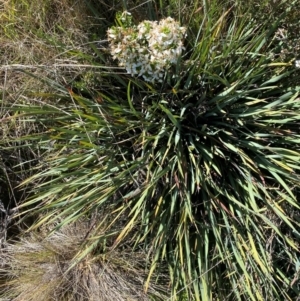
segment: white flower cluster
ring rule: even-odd
[[[143,76],[145,81],[153,82],[156,81],[161,82],[165,72],[171,65],[176,63],[184,48],[183,41],[186,31],[186,27],[181,27],[173,18],[169,17],[158,22],[156,21],[142,21],[138,26],[122,27],[113,27],[109,29],[107,33],[110,46],[111,53],[114,59],[118,59],[119,65],[124,67],[132,75]]]

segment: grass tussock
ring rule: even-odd
[[[61,301],[104,301],[153,300],[149,297],[156,295],[156,300],[160,300],[159,295],[166,290],[166,284],[162,286],[162,278],[159,284],[151,283],[147,295],[144,291],[144,280],[146,276],[145,263],[146,254],[142,252],[133,252],[124,245],[122,249],[111,250],[106,240],[98,249],[98,255],[93,252],[79,261],[73,261],[77,254],[81,251],[91,229],[91,223],[86,221],[81,221],[62,228],[49,235],[45,235],[45,230],[41,232],[36,232],[23,236],[20,240],[8,242],[5,250],[1,255],[1,262],[2,268],[1,273],[2,279],[6,279],[2,288],[2,296],[8,298],[12,301],[19,301],[23,300],[32,301],[48,301],[52,300]],[[93,231],[94,236],[102,233]],[[99,253],[99,248],[103,249]]]

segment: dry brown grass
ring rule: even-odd
[[[4,100],[19,100],[23,95],[25,91],[38,91],[45,87],[33,77],[26,76],[24,73],[20,73],[20,69],[28,69],[35,75],[39,77],[58,76],[58,70],[50,67],[59,61],[72,60],[76,61],[75,54],[70,54],[85,51],[84,46],[88,40],[87,33],[92,21],[87,18],[88,11],[83,1],[74,1],[70,0],[58,1],[23,1],[11,0],[3,3],[0,7],[0,26],[2,33],[0,36],[0,89],[6,93]],[[46,65],[48,68],[34,68],[40,65]],[[15,68],[10,66],[17,64],[24,67]]]
[[[87,256],[70,269],[74,258],[79,251],[86,234],[90,229],[90,223],[82,221],[63,228],[48,236],[41,232],[36,232],[25,236],[18,241],[8,243],[0,257],[2,265],[2,275],[6,280],[4,284],[4,296],[13,301],[55,301],[61,301],[66,300],[71,301],[137,301],[150,300],[149,293],[157,295],[164,290],[164,285],[158,285],[152,282],[146,295],[143,285],[147,276],[145,265],[146,254],[142,252],[133,252],[127,248],[111,250],[107,248]]]

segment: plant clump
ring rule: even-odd
[[[108,245],[104,244],[102,249],[82,259],[76,257],[84,244],[90,230],[90,224],[85,219],[64,227],[48,236],[45,227],[24,236],[18,241],[9,241],[0,256],[0,261],[5,268],[1,270],[1,279],[5,279],[1,296],[13,301],[51,301],[109,301],[113,300],[117,301],[140,300],[147,301],[151,300],[150,295],[156,295],[157,300],[161,300],[159,291],[162,292],[163,285],[151,284],[147,295],[144,291],[143,284],[145,276],[144,259],[146,255],[141,252],[130,252],[127,248],[111,250]]]
[[[94,271],[89,277],[100,276],[95,265],[97,261],[104,267],[111,263],[113,267],[128,266],[107,249],[136,254],[130,261],[132,267],[143,266],[144,259],[148,261],[142,272],[144,288],[149,291],[157,273],[170,282],[170,301],[182,301],[181,294],[191,301],[212,300],[268,301],[279,300],[295,300],[299,295],[299,246],[300,229],[299,208],[300,154],[299,145],[300,87],[297,55],[279,55],[286,43],[281,44],[277,38],[279,29],[284,27],[282,14],[275,20],[269,16],[260,25],[243,6],[225,9],[218,0],[211,0],[205,8],[187,7],[177,13],[189,30],[184,60],[176,60],[176,68],[167,66],[162,71],[164,75],[156,76],[155,59],[149,73],[140,73],[142,66],[136,66],[143,53],[138,52],[139,30],[145,36],[145,56],[151,47],[173,37],[165,27],[161,40],[150,39],[154,24],[139,18],[133,23],[128,13],[117,15],[119,30],[112,26],[108,33],[117,50],[115,60],[123,56],[125,69],[127,63],[130,75],[141,76],[141,81],[113,71],[103,49],[93,66],[101,79],[98,86],[70,90],[57,83],[55,98],[64,100],[51,105],[45,95],[44,105],[15,106],[15,116],[22,114],[24,122],[42,124],[44,132],[24,135],[17,140],[24,142],[38,154],[43,153],[43,159],[33,175],[21,184],[35,183],[29,198],[18,206],[19,213],[28,217],[39,215],[31,229],[58,222],[62,229],[80,220],[83,216],[90,217],[98,210],[106,214],[95,220],[94,229],[103,229],[103,233],[92,230],[83,248],[71,253],[73,245],[84,238],[86,230],[55,258],[65,277],[74,288],[84,282],[75,275],[85,275],[85,269]],[[19,284],[16,289],[22,294],[22,277],[30,274],[22,264],[27,261],[33,266],[38,252],[29,260],[19,260],[21,269],[12,269],[13,258],[9,264],[9,275]],[[146,20],[159,20],[160,16],[175,15],[181,1],[177,1],[173,12],[171,4],[158,10],[149,8]],[[74,277],[67,272],[71,260],[76,262],[81,259]],[[124,288],[116,283],[111,289],[108,300],[118,300],[115,287]],[[9,247],[3,257],[4,261],[17,256]],[[145,75],[149,82],[164,81],[159,85],[150,85],[142,80]],[[128,268],[122,280],[135,274]],[[46,259],[52,266],[51,255]],[[35,287],[31,286],[30,292],[36,292]],[[103,273],[111,278],[112,272]],[[98,64],[102,56],[104,65]],[[118,268],[112,270],[120,275]],[[94,300],[101,300],[98,294]],[[297,7],[289,4],[290,9]],[[23,295],[23,300],[30,300]]]
[[[110,50],[114,59],[118,59],[120,66],[124,67],[128,73],[134,76],[143,76],[144,80],[150,82],[162,82],[166,70],[171,66],[176,63],[184,50],[183,39],[186,33],[186,28],[179,25],[179,23],[170,17],[163,19],[159,22],[146,20],[137,25],[132,25],[130,14],[127,11],[122,14],[121,20],[123,26],[110,28],[107,32],[108,40],[110,44]]]

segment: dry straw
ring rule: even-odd
[[[15,301],[85,301],[143,301],[152,300],[148,295],[158,295],[163,288],[153,283],[149,288],[148,293],[144,292],[143,282],[147,275],[144,266],[146,255],[142,252],[134,252],[125,249],[101,252],[87,256],[70,269],[74,258],[82,248],[82,243],[90,229],[90,222],[82,221],[66,226],[48,236],[40,232],[36,232],[23,238],[16,242],[9,242],[0,256],[2,264],[2,277],[6,279],[3,296],[7,296],[8,300]]]

